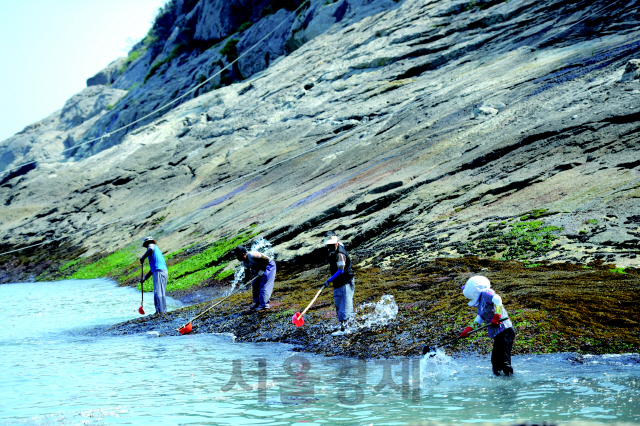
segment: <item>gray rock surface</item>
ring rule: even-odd
[[[55,162],[65,159],[64,151],[75,145],[77,140],[81,140],[93,127],[98,119],[106,114],[126,95],[127,91],[101,85],[96,85],[87,88],[70,98],[65,104],[62,110],[56,112],[46,119],[28,126],[17,134],[1,143],[0,170],[9,172],[21,167],[23,164],[31,162],[52,161],[51,165],[55,168]],[[8,177],[4,176],[0,181]]]
[[[109,64],[106,68],[102,70],[92,77],[87,80],[87,86],[104,85],[109,85],[114,82],[126,60],[126,58],[118,58],[118,59]]]
[[[623,75],[620,82],[624,82],[636,80],[640,80],[640,59],[633,59],[628,62]]]
[[[222,87],[220,76],[167,109],[124,130],[116,131],[191,90],[202,78],[214,75],[230,59],[220,51],[229,39],[237,37],[239,55],[286,14],[284,9],[263,17],[252,11],[253,26],[239,34],[229,34],[222,23],[194,32],[199,38],[228,37],[207,48],[187,50],[161,65],[144,83],[144,77],[177,37],[153,57],[153,46],[111,86],[122,89],[138,83],[109,113],[102,110],[72,129],[65,126],[98,110],[98,103],[65,110],[0,144],[0,160],[5,168],[37,157],[37,168],[5,179],[0,188],[0,232],[6,247],[65,236],[93,251],[114,250],[151,232],[162,241],[168,251],[202,238],[232,236],[256,223],[256,230],[275,244],[279,260],[307,259],[321,244],[322,233],[335,229],[366,265],[389,254],[409,260],[469,254],[466,245],[492,224],[518,222],[528,211],[544,209],[543,224],[560,228],[551,251],[538,258],[587,262],[600,258],[620,266],[637,265],[636,255],[640,234],[640,93],[634,81],[619,83],[640,45],[636,2],[610,3],[516,0],[505,2],[423,1],[345,0],[336,2],[315,1],[298,16],[287,18],[287,27],[240,63],[243,80]],[[200,14],[176,16],[174,34],[190,19],[199,22],[225,21],[214,17],[214,2],[199,2]],[[60,156],[61,148],[77,144],[110,131],[110,137]],[[265,53],[276,56],[266,68]]]
[[[61,126],[66,130],[76,127],[104,111],[112,109],[122,97],[126,95],[127,91],[101,86],[91,86],[70,98],[65,104],[61,112],[60,118]]]

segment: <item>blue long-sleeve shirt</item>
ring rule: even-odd
[[[154,244],[149,244],[147,250],[141,259],[143,260],[148,257],[151,271],[149,272],[153,273],[159,270],[167,270],[166,262],[160,249]]]

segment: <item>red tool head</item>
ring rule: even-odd
[[[301,315],[300,312],[296,312],[293,316],[292,319],[292,323],[297,327],[301,327],[303,324],[304,326],[304,319]]]
[[[192,324],[191,322],[186,325],[178,330],[182,335],[187,334],[189,334],[192,330]]]
[[[141,315],[145,315],[145,312],[142,306],[140,306],[138,310],[138,311]]]

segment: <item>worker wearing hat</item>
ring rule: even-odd
[[[166,304],[166,289],[168,277],[167,267],[161,250],[157,247],[156,242],[153,237],[146,237],[143,241],[143,246],[147,249],[145,253],[140,259],[140,263],[143,264],[145,259],[149,259],[150,270],[141,281],[141,285],[145,281],[151,276],[153,277],[154,299],[156,314],[164,313],[167,311]]]
[[[324,243],[327,249],[330,269],[332,276],[323,283],[325,288],[329,286],[329,282],[333,284],[334,302],[341,331],[345,331],[345,326],[347,322],[353,314],[353,298],[355,290],[354,276],[352,271],[350,258],[343,244],[339,242],[338,236],[332,231],[328,231],[325,235]]]
[[[259,311],[267,310],[270,308],[269,301],[274,287],[276,271],[276,262],[268,256],[258,251],[249,251],[243,246],[239,246],[234,249],[235,255],[245,269],[245,276],[247,279],[250,275],[256,277],[252,282],[253,304],[250,310]]]
[[[478,275],[470,278],[462,288],[464,296],[471,301],[467,305],[477,308],[477,315],[473,322],[459,336],[465,338],[482,323],[489,325],[486,329],[489,335],[494,341],[491,359],[494,374],[498,376],[503,372],[507,376],[512,375],[514,371],[511,364],[511,352],[515,337],[513,325],[502,302],[502,298],[492,289],[488,278]]]

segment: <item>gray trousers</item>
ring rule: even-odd
[[[339,321],[345,321],[349,319],[353,314],[353,298],[355,290],[355,284],[354,279],[352,279],[344,285],[340,287],[333,290],[334,296],[334,301],[336,308],[337,313],[337,317]]]
[[[167,311],[166,304],[166,289],[168,277],[168,270],[158,270],[152,273],[153,280],[154,294],[154,302],[156,313],[163,313]]]

